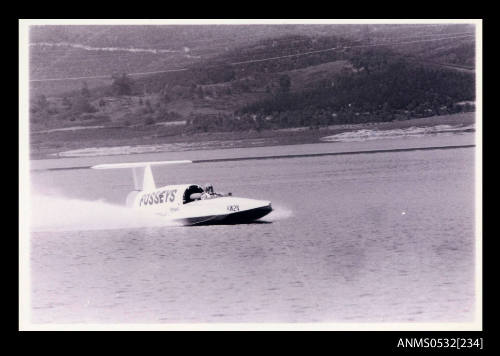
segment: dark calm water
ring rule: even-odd
[[[213,182],[216,189],[244,197],[271,200],[276,210],[261,223],[241,225],[192,227],[158,226],[157,221],[134,221],[130,213],[121,207],[132,181],[127,170],[105,171],[82,170],[33,172],[31,176],[33,191],[33,231],[31,235],[32,322],[63,323],[84,322],[101,323],[254,322],[468,322],[473,320],[475,304],[474,285],[474,148],[457,149],[196,164],[153,169],[158,184]],[[436,144],[421,138],[413,140],[390,140],[384,147]],[[335,143],[302,146],[304,152],[320,152],[339,149]],[[296,153],[301,146],[267,148],[267,154]],[[376,142],[364,146],[360,143],[344,144],[341,149],[381,148],[385,143]],[[443,139],[444,144],[474,143],[472,135]],[[171,154],[145,155],[150,160],[173,159]],[[87,164],[88,158],[57,162],[53,165],[74,163]],[[114,157],[94,158],[92,162],[113,162]],[[250,149],[237,151],[243,156],[256,153]],[[50,167],[50,162],[38,161],[34,165]],[[126,160],[145,160],[139,155]]]

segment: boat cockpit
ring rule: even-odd
[[[185,191],[183,197],[183,204],[186,204],[200,199],[201,195],[204,193],[204,189],[201,186],[197,185],[190,185]]]

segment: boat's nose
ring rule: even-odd
[[[266,215],[273,211],[272,204],[271,202],[265,202],[258,210],[265,215]]]
[[[272,203],[269,201],[260,201],[257,205],[257,207],[263,211],[267,211],[269,212],[273,210],[272,207]]]

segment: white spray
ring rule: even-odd
[[[150,227],[175,226],[180,226],[181,224],[173,221],[164,216],[156,215],[131,209],[128,207],[109,203],[102,200],[90,201],[82,200],[74,198],[69,198],[59,195],[48,195],[36,194],[31,196],[30,205],[30,225],[31,231],[74,231],[97,230],[120,229]],[[292,216],[292,211],[279,206],[275,206],[273,211],[261,220],[272,222],[285,219]]]
[[[146,214],[139,211],[135,211],[125,206],[111,204],[100,200],[96,201],[88,201],[58,196],[40,195],[33,195],[30,202],[31,222],[31,231],[70,231],[115,229],[180,225],[161,216]]]

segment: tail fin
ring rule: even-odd
[[[177,161],[167,161],[145,162],[124,163],[106,164],[102,164],[93,166],[90,168],[97,169],[113,169],[132,168],[134,183],[134,190],[140,191],[145,190],[153,190],[156,188],[154,180],[152,173],[151,166],[158,165],[166,165],[175,164],[192,163],[192,161],[186,160],[181,160]]]

